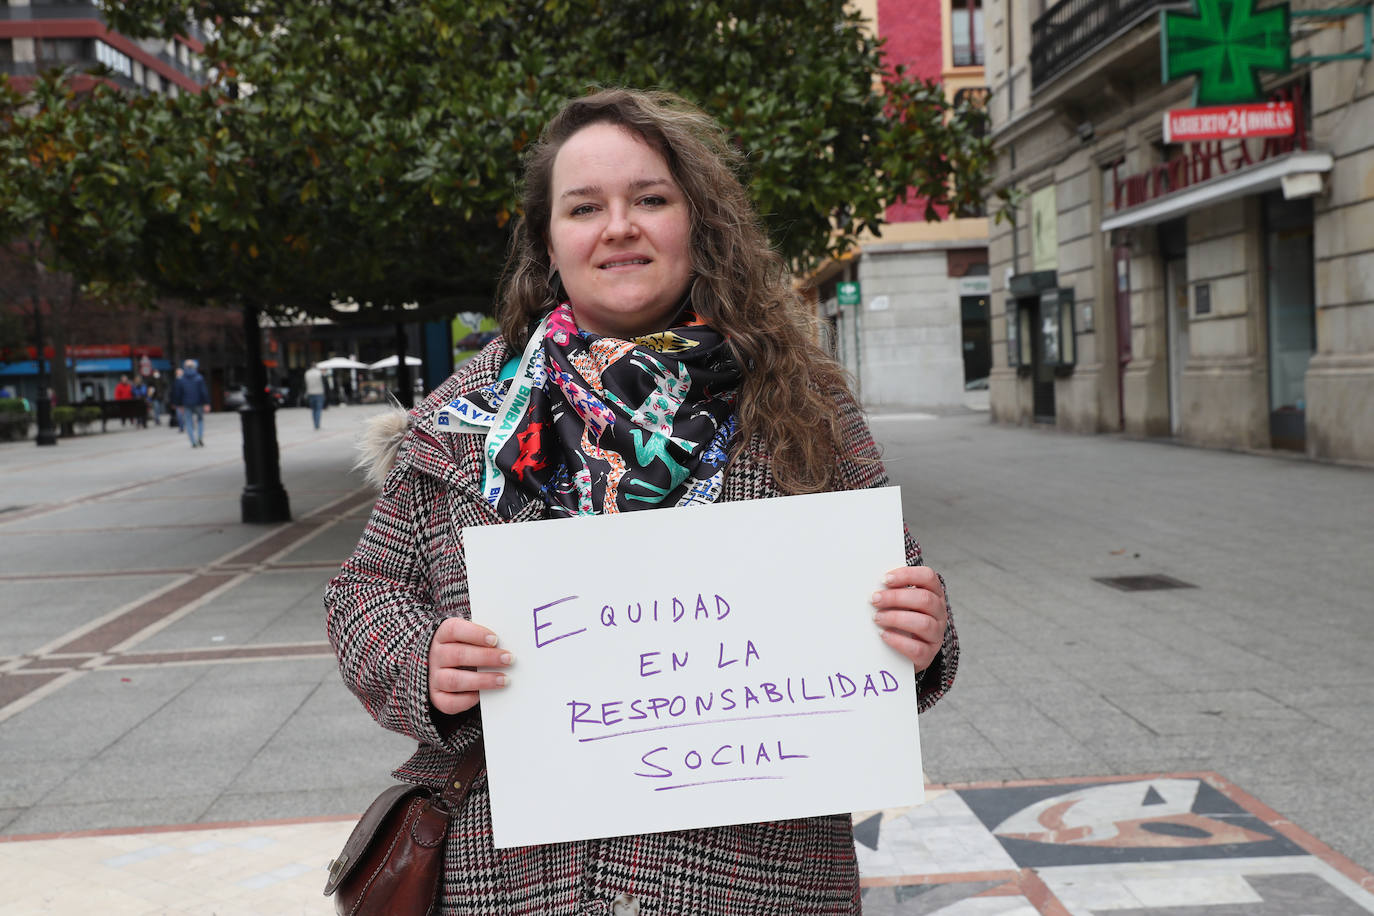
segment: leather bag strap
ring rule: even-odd
[[[483,737],[480,733],[459,757],[458,761],[449,775],[440,796],[440,802],[452,812],[457,812],[476,781],[485,770],[485,757]]]

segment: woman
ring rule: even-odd
[[[460,753],[481,735],[480,691],[502,689],[509,659],[495,634],[471,622],[460,528],[472,525],[883,485],[887,481],[873,443],[839,368],[815,344],[811,320],[731,168],[738,163],[717,124],[674,96],[611,90],[571,102],[549,123],[526,163],[523,219],[516,229],[499,305],[503,333],[415,411],[374,430],[371,461],[382,492],[360,544],[327,590],[328,628],[347,684],[382,725],[418,740],[420,747],[396,776],[438,787]],[[493,850],[484,779],[452,821],[447,847],[443,914],[823,914],[859,912],[858,879],[849,817],[832,816],[500,850]],[[921,565],[919,549],[907,535],[908,562],[874,595],[876,635],[913,662],[919,674],[919,708],[928,708],[951,685],[958,649],[938,576]]]

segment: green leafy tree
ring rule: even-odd
[[[949,104],[941,87],[886,70],[880,46],[842,1],[774,0],[729,3],[671,0],[425,0],[247,3],[216,0],[107,3],[110,24],[127,34],[176,33],[195,20],[220,23],[206,54],[219,72],[205,93],[176,100],[140,99],[126,159],[141,186],[144,229],[136,275],[185,298],[225,298],[325,312],[332,293],[380,306],[418,301],[430,314],[489,308],[516,200],[520,152],[563,101],[593,85],[655,86],[679,92],[720,118],[748,155],[750,187],[779,248],[799,270],[850,246],[859,230],[879,230],[884,207],[910,193],[926,200],[931,219],[944,207],[958,211],[982,199],[990,146],[978,137],[983,111]]]
[[[0,238],[45,233],[46,258],[86,283],[241,306],[250,331],[259,312],[287,308],[331,316],[330,302],[345,297],[365,304],[358,317],[432,318],[464,311],[489,311],[517,206],[520,154],[563,101],[596,85],[656,86],[682,94],[719,118],[747,156],[747,182],[778,248],[798,270],[850,247],[861,230],[879,231],[884,207],[912,193],[927,200],[927,216],[966,209],[982,199],[989,156],[981,109],[951,107],[940,87],[886,68],[880,45],[841,0],[385,0],[137,0],[101,3],[111,27],[132,36],[173,35],[213,23],[204,55],[213,75],[203,93],[129,97],[99,86],[80,101],[56,75],[42,81],[33,100],[0,99],[4,168],[0,189],[24,201],[15,223],[0,223]]]

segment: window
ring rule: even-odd
[[[952,47],[952,62],[955,67],[984,66],[984,44],[982,0],[952,0],[951,19]]]
[[[35,41],[35,55],[41,66],[75,65],[90,60],[89,40],[77,38],[40,38]]]
[[[132,80],[133,74],[133,63],[130,57],[103,42],[96,41],[96,59],[112,71]]]

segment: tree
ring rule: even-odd
[[[119,159],[123,151],[116,137],[92,132],[74,106],[74,91],[55,79],[47,79],[28,96],[21,96],[0,76],[0,199],[7,203],[0,211],[0,245],[5,248],[10,303],[31,316],[39,366],[37,409],[38,445],[55,445],[56,437],[51,420],[50,379],[44,354],[43,318],[50,308],[69,311],[79,297],[73,276],[109,273],[112,265],[105,259],[113,243],[134,244],[136,217],[126,209],[105,210],[108,189],[121,183]],[[60,329],[56,339],[56,388],[65,391],[65,365]]]
[[[780,251],[799,270],[848,248],[861,230],[879,231],[884,207],[911,193],[928,200],[927,217],[982,199],[989,156],[981,109],[950,106],[940,88],[886,68],[881,48],[841,0],[616,0],[263,0],[156,0],[104,3],[111,27],[134,36],[184,33],[191,21],[215,23],[216,36],[205,49],[215,77],[199,95],[127,98],[100,86],[79,104],[54,76],[41,83],[36,119],[56,120],[71,144],[50,155],[30,132],[18,143],[53,188],[67,182],[81,200],[49,226],[53,255],[84,281],[132,285],[195,302],[218,301],[243,307],[246,335],[255,340],[258,313],[287,307],[327,315],[335,298],[352,297],[373,321],[409,302],[422,306],[407,319],[489,310],[516,208],[520,154],[561,102],[595,84],[666,88],[693,100],[722,121],[748,156],[746,179]],[[250,391],[262,392],[260,360],[250,353]],[[0,118],[24,120],[12,103]]]

